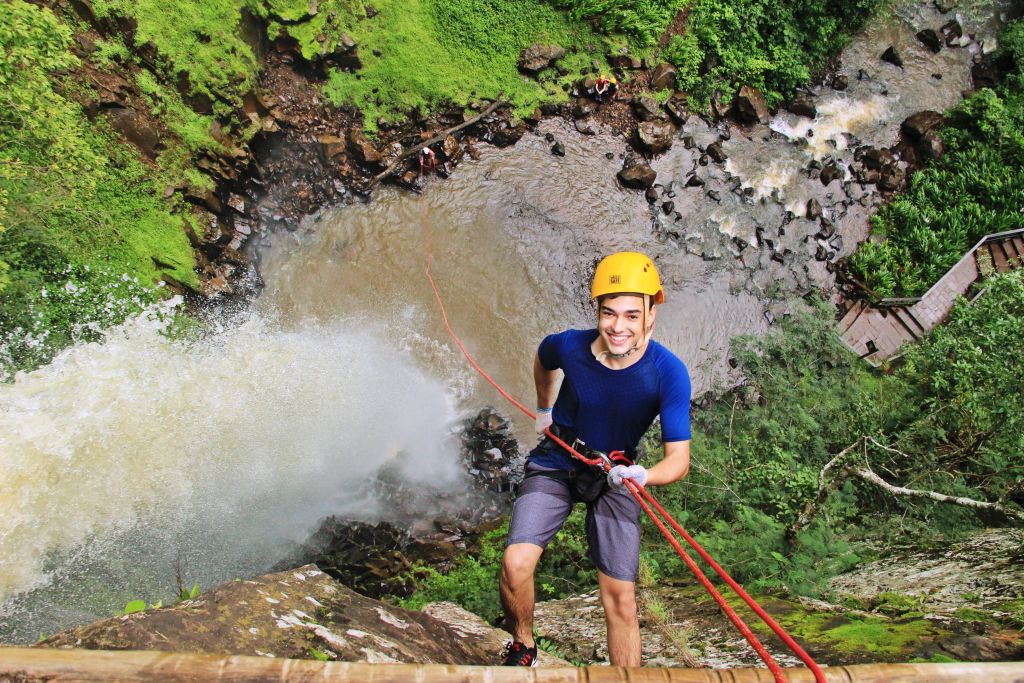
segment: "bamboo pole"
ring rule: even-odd
[[[214,681],[222,683],[445,683],[713,683],[771,683],[773,679],[768,669],[697,669],[627,668],[601,666],[527,669],[509,667],[430,664],[373,664],[362,662],[328,662],[247,656],[225,656],[147,651],[114,651],[0,647],[0,683],[118,682],[145,683],[181,683],[197,681]],[[828,683],[950,683],[973,680],[989,683],[1019,683],[1024,680],[1024,662],[968,663],[869,664],[823,668]],[[814,680],[812,672],[804,668],[785,669],[788,683],[809,683]]]

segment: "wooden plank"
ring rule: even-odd
[[[705,669],[627,668],[603,666],[568,668],[529,668],[424,664],[371,664],[363,662],[327,662],[243,656],[223,656],[159,652],[70,650],[0,647],[0,681],[31,683],[75,681],[83,683],[171,683],[199,681],[226,683],[399,683],[583,683],[771,683],[774,679],[766,668],[750,668],[721,670]],[[989,683],[1018,683],[1024,679],[1024,662],[962,663],[868,664],[822,668],[827,683],[955,683],[971,680]],[[813,683],[815,675],[805,667],[784,669],[788,683]]]

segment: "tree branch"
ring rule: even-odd
[[[878,487],[895,496],[919,498],[981,510],[995,511],[1009,518],[1024,522],[1024,512],[1017,511],[1002,504],[976,500],[964,497],[951,496],[931,491],[925,491],[896,486],[888,483],[868,468],[861,469],[851,468],[848,473]]]
[[[382,172],[377,175],[364,187],[363,191],[368,192],[380,182],[394,173],[404,161],[428,146],[444,140],[447,136],[466,128],[476,123],[493,112],[502,105],[506,103],[500,99],[500,96],[480,114],[456,126],[450,128],[404,152],[389,166]]]

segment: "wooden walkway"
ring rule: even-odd
[[[877,365],[883,360],[898,355],[904,344],[917,340],[947,318],[958,296],[966,295],[972,285],[990,274],[1007,272],[1024,265],[1024,228],[985,236],[923,296],[915,298],[891,298],[872,303],[862,300],[858,301],[848,310],[839,323],[839,331],[843,340],[853,351],[873,365]]]

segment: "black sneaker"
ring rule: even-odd
[[[504,659],[503,666],[516,666],[533,667],[537,666],[537,647],[526,647],[522,642],[515,641],[507,645],[503,653]]]

